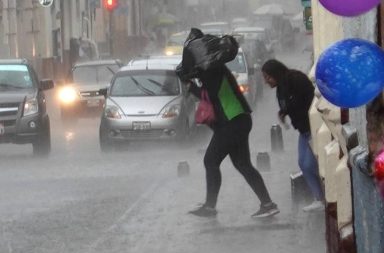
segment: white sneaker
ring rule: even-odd
[[[319,211],[323,211],[325,208],[325,207],[322,201],[319,201],[317,200],[313,202],[309,205],[304,207],[303,210],[305,212]]]

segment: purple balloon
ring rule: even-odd
[[[377,6],[380,2],[380,0],[319,0],[322,5],[328,10],[333,13],[340,16],[348,16],[346,17],[356,16],[366,12],[372,9]]]

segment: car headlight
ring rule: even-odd
[[[23,116],[33,115],[32,114],[38,113],[38,102],[36,98],[31,98],[33,99],[26,100],[24,104],[24,107]]]
[[[174,55],[176,53],[170,50],[166,50],[168,51],[165,51],[165,55],[170,56]]]
[[[66,104],[70,104],[74,102],[78,97],[78,93],[77,93],[76,89],[70,86],[65,86],[67,87],[63,87],[59,92],[59,98],[62,103]]]
[[[162,118],[171,118],[178,117],[180,113],[181,107],[179,104],[176,104],[174,105],[167,106],[162,110],[161,115],[162,113]]]
[[[105,116],[108,118],[117,119],[121,119],[121,114],[118,107],[114,105],[110,105],[105,108]]]

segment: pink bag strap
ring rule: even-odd
[[[206,101],[210,101],[207,90],[203,88],[202,87],[201,94],[201,99]]]

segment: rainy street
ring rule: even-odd
[[[253,114],[253,127],[250,138],[251,159],[255,166],[257,153],[263,151],[269,152],[271,159],[271,170],[261,172],[274,200],[282,212],[274,218],[262,221],[249,217],[259,208],[259,203],[239,173],[235,171],[228,158],[222,165],[223,181],[218,204],[219,213],[217,219],[208,219],[192,217],[186,213],[205,199],[205,180],[202,160],[211,132],[205,128],[199,128],[188,144],[179,145],[171,142],[140,142],[121,147],[118,151],[105,154],[100,151],[98,132],[100,120],[96,118],[80,119],[76,125],[65,126],[61,123],[54,90],[47,93],[48,111],[51,120],[52,152],[48,158],[33,158],[31,145],[0,145],[0,221],[1,225],[0,252],[27,252],[31,253],[58,252],[256,252],[325,252],[325,223],[323,213],[307,214],[301,211],[302,205],[296,206],[291,199],[289,174],[297,170],[297,132],[291,129],[283,130],[284,153],[270,153],[270,127],[277,122],[275,93],[264,85],[263,97],[257,101]],[[302,55],[277,55],[294,66],[301,69],[308,68],[309,54],[301,51]],[[186,161],[190,168],[188,172],[178,176],[178,162]]]

